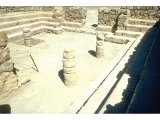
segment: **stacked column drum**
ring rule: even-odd
[[[63,70],[64,80],[64,84],[67,86],[72,86],[76,84],[77,82],[75,71],[75,67],[76,63],[75,58],[75,52],[74,48],[70,47],[68,47],[64,49],[63,58]]]

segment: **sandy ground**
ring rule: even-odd
[[[61,113],[67,109],[67,107],[71,105],[84,91],[90,83],[94,81],[97,76],[111,61],[125,45],[105,42],[105,58],[101,59],[98,59],[88,51],[95,51],[96,41],[96,35],[88,35],[80,33],[64,33],[60,35],[51,34],[47,33],[42,33],[34,36],[34,38],[40,39],[44,40],[44,42],[29,48],[23,46],[19,46],[11,43],[8,45],[11,52],[11,56],[16,68],[20,70],[18,72],[27,73],[26,77],[30,78],[31,81],[24,85],[19,89],[11,94],[6,98],[1,101],[0,104],[9,104],[11,107],[11,112],[14,113]],[[74,46],[76,53],[76,68],[77,80],[78,82],[76,86],[70,87],[66,87],[62,81],[59,75],[60,71],[63,69],[62,65],[63,49],[69,45]],[[29,55],[31,54],[40,72],[37,72],[35,67]]]

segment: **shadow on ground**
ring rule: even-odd
[[[64,79],[63,70],[62,68],[58,73],[58,75],[62,82],[64,83]]]
[[[0,105],[0,113],[4,114],[8,114],[11,113],[11,108],[9,104],[2,104],[4,105]]]
[[[122,77],[124,73],[129,75],[130,77],[128,80],[128,84],[126,89],[124,89],[122,95],[123,97],[121,102],[116,104],[113,106],[109,104],[106,107],[106,111],[105,109],[104,114],[111,113],[160,113],[160,91],[160,62],[159,64],[160,58],[160,29],[158,32],[159,22],[157,22],[145,35],[142,40],[139,44],[135,49],[135,52],[131,55],[129,60],[127,64],[125,64],[125,67],[117,76],[118,79],[116,83],[112,88],[110,92],[103,101],[95,113],[98,113],[108,98],[111,94],[113,90],[118,83],[119,81]],[[156,42],[153,45],[153,49],[150,51],[154,54],[149,55],[151,57],[148,57],[148,56],[152,43],[156,38]]]
[[[88,53],[89,53],[94,57],[96,57],[96,52],[93,50],[89,50]]]

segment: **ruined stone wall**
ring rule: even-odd
[[[115,24],[118,20],[118,16],[122,14],[125,15],[129,14],[128,13],[126,9],[122,9],[118,8],[114,9],[115,8],[106,8],[108,7],[104,8],[98,9],[98,25],[111,26],[115,25]]]
[[[3,13],[9,13],[18,12],[22,12],[37,11],[54,11],[55,7],[51,6],[0,6],[0,11],[1,15]]]
[[[63,7],[54,7],[53,11],[52,9],[53,13],[53,21],[56,22],[62,23],[64,21],[65,13],[65,12]]]
[[[160,18],[160,6],[129,6],[131,7],[127,6],[129,7],[121,7],[121,9],[129,9],[130,11],[130,17],[134,18],[143,19],[153,19],[157,20],[155,19]]]
[[[18,81],[16,76],[13,72],[13,64],[10,57],[10,52],[8,47],[7,46],[8,40],[7,36],[5,32],[0,32],[0,98],[1,98],[8,95],[13,89],[17,88],[18,84]]]
[[[86,20],[87,10],[81,7],[65,7],[65,21],[70,22],[74,22],[83,23],[84,24]]]

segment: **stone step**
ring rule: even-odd
[[[14,21],[26,19],[40,17],[52,17],[53,15],[53,13],[45,12],[38,12],[28,13],[29,12],[21,14],[16,14],[7,16],[3,16],[1,15],[0,19],[0,23],[5,22]]]
[[[26,24],[34,22],[43,21],[48,21],[52,22],[53,20],[53,18],[45,17],[35,17],[37,18],[32,18],[20,20],[14,21],[4,22],[3,21],[0,25],[1,30],[3,28],[13,27],[14,26]]]
[[[35,22],[27,24],[21,25],[20,25],[13,27],[2,29],[0,29],[0,31],[4,31],[8,34],[7,35],[22,31],[24,27],[25,28],[32,28],[37,27],[41,25],[47,26],[58,27],[59,25],[59,23],[55,23],[46,21],[38,21],[40,22]]]
[[[128,24],[137,25],[145,25],[152,26],[158,21],[154,20],[150,20],[138,19],[133,19],[129,18],[128,20]]]
[[[136,25],[126,24],[125,27],[126,27],[125,30],[130,31],[140,32],[145,33],[153,26],[140,25]]]
[[[108,26],[98,25],[96,29],[97,31],[110,32],[112,31],[112,26]]]
[[[63,32],[63,29],[59,27],[57,28],[50,27],[48,26],[44,26],[42,25],[31,29],[31,35],[39,34],[40,33],[45,32],[49,32],[52,33],[50,32],[57,34],[59,34]],[[8,35],[8,37],[9,41],[15,41],[17,39],[22,39],[23,37],[23,32],[22,31],[12,34]]]
[[[72,27],[80,28],[84,25],[81,23],[69,22],[63,22],[62,24],[63,26],[67,26]]]
[[[103,41],[110,42],[121,44],[125,44],[130,41],[134,41],[136,39],[134,38],[121,36],[110,35],[106,35],[105,38],[105,40]]]
[[[137,38],[140,34],[143,34],[140,32],[136,32],[130,31],[120,30],[116,30],[115,35],[120,36],[129,37],[133,38]]]

